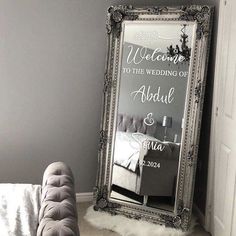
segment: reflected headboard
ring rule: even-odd
[[[156,136],[155,135],[157,128],[157,122],[156,120],[152,126],[149,126],[144,123],[144,118],[143,118],[136,116],[132,116],[124,114],[118,114],[117,126],[117,130],[120,131],[133,133],[138,132],[152,136]]]

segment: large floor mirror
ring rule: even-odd
[[[108,51],[104,87],[104,105],[101,130],[97,184],[95,191],[95,209],[109,212],[113,214],[121,214],[138,219],[142,219],[187,230],[191,216],[192,200],[199,134],[205,82],[205,76],[210,34],[210,28],[212,9],[207,6],[174,7],[151,7],[135,8],[131,6],[117,6],[108,8],[107,28],[108,38]]]

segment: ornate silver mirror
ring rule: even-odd
[[[108,8],[107,28],[108,38],[108,49],[104,88],[104,105],[102,117],[97,184],[95,191],[95,209],[109,212],[115,214],[121,214],[138,219],[142,219],[186,230],[189,226],[191,215],[195,171],[196,167],[199,134],[205,82],[206,67],[209,43],[212,8],[207,6],[171,7],[157,7],[135,8],[131,6],[117,6]]]

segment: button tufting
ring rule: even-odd
[[[49,166],[46,170],[44,176],[44,182],[42,190],[42,201],[41,208],[39,214],[39,226],[37,232],[37,236],[41,236],[45,235],[56,236],[64,235],[79,236],[79,232],[77,222],[77,213],[75,195],[73,180],[73,176],[71,171],[64,163],[60,163],[53,166]]]

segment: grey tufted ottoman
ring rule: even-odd
[[[74,180],[73,175],[71,170],[68,166],[61,162],[55,162],[48,166],[44,173],[42,187],[42,199],[41,206],[39,214],[39,224],[37,232],[37,236],[79,236],[78,221],[77,216],[76,201],[74,187]]]

